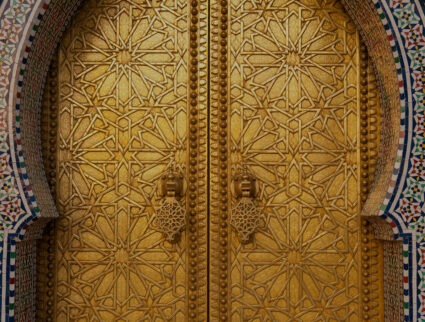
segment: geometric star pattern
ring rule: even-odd
[[[168,243],[155,226],[155,208],[159,205],[158,186],[161,176],[171,164],[183,167],[186,162],[187,87],[188,33],[187,2],[182,0],[164,1],[105,1],[91,1],[81,11],[61,43],[59,58],[59,93],[60,97],[58,147],[58,181],[57,198],[61,215],[57,225],[56,266],[56,321],[184,321],[186,306],[186,249],[184,243]]]
[[[231,96],[231,157],[234,168],[245,166],[257,177],[259,187],[258,200],[263,209],[265,225],[255,233],[253,244],[242,245],[234,233],[232,240],[232,319],[240,321],[360,321],[360,219],[359,180],[358,103],[359,41],[355,26],[337,1],[256,1],[236,0],[231,2],[230,44]]]

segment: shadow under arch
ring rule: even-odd
[[[32,210],[36,207],[40,208],[40,212],[32,211],[19,226],[15,227],[16,233],[23,238],[29,239],[30,235],[36,237],[40,235],[46,223],[52,218],[57,217],[57,211],[49,187],[47,178],[49,174],[44,171],[41,149],[40,122],[41,97],[50,62],[64,31],[80,5],[85,0],[51,0],[33,39],[29,56],[21,61],[25,66],[25,72],[23,76],[22,85],[12,84],[15,88],[11,92],[20,94],[20,108],[17,112],[14,105],[10,107],[10,113],[20,113],[20,121],[13,123],[16,129],[17,137],[13,139],[22,151],[22,157],[25,161],[25,166],[20,168],[19,178],[24,189],[22,199]],[[368,49],[369,54],[374,64],[381,98],[382,114],[382,135],[379,160],[376,171],[376,179],[362,213],[363,217],[371,217],[376,227],[381,227],[380,231],[386,231],[385,235],[378,237],[390,240],[401,233],[397,228],[402,222],[393,225],[389,224],[390,220],[385,221],[378,216],[383,214],[380,208],[384,202],[390,187],[397,155],[400,130],[400,94],[397,73],[393,53],[381,20],[372,1],[354,0],[341,0],[350,16],[356,24]],[[24,57],[24,47],[16,57]],[[26,25],[33,26],[36,21],[29,21]],[[394,236],[389,236],[392,230]],[[35,16],[33,20],[41,18]],[[19,156],[12,156],[14,160]]]

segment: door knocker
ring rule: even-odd
[[[156,216],[156,224],[165,237],[168,242],[177,242],[181,232],[184,228],[186,224],[186,210],[180,201],[184,195],[184,176],[179,172],[170,170],[161,177],[160,188],[159,194],[162,197],[160,205],[157,209]]]
[[[262,215],[260,209],[256,204],[256,195],[257,191],[256,182],[256,178],[245,169],[234,176],[233,183],[233,193],[237,201],[231,212],[231,216],[230,223],[237,233],[241,243],[247,243],[251,241],[254,233],[259,226]]]

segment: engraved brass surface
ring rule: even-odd
[[[157,190],[162,175],[172,163],[185,171],[187,159],[187,70],[188,6],[186,1],[90,1],[80,13],[61,43],[59,54],[59,109],[57,197],[61,217],[57,223],[56,242],[56,301],[55,316],[57,321],[154,321],[159,320],[182,321],[186,319],[187,269],[187,242],[172,244],[166,241],[155,225],[155,206],[160,205]]]
[[[56,321],[320,321],[382,321],[382,251],[370,224],[360,218],[361,207],[372,183],[379,143],[379,101],[373,73],[355,27],[338,1],[284,0],[265,1],[101,0],[91,0],[80,12],[62,41],[59,52],[57,84],[50,80],[46,89],[44,138],[48,144],[44,149],[52,188],[56,190],[60,219],[51,225],[39,251],[48,250],[48,254],[40,254],[40,274],[52,273],[55,282],[41,288],[42,299],[54,304],[43,308],[38,316]],[[170,206],[179,208],[178,221],[167,242],[167,227],[161,225],[172,212]],[[246,169],[251,177],[244,181],[240,169]],[[246,229],[247,210],[251,214],[250,229]],[[166,176],[170,171],[179,176],[177,181]],[[51,139],[58,132],[57,142]]]
[[[265,228],[257,230],[253,243],[244,245],[233,233],[230,239],[230,307],[229,318],[234,321],[362,321],[362,259],[360,221],[359,215],[361,208],[360,190],[359,93],[360,73],[359,38],[355,27],[343,9],[342,4],[332,1],[262,1],[232,0],[229,9],[229,55],[228,62],[230,101],[230,164],[234,172],[238,165],[247,166],[258,180],[260,205],[264,208]]]

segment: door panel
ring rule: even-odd
[[[145,1],[91,1],[80,14],[61,43],[59,55],[59,112],[57,198],[61,219],[57,222],[56,243],[56,321],[150,321],[163,320],[182,321],[186,318],[187,268],[187,242],[171,243],[165,241],[155,222],[155,212],[159,205],[158,184],[162,176],[171,166],[184,173],[187,160],[187,87],[188,35],[187,4],[181,1],[168,1],[166,6],[148,6]]]
[[[82,8],[64,36],[50,74],[44,98],[43,123],[46,164],[56,196],[60,217],[49,229],[39,248],[39,281],[46,282],[39,288],[40,320],[79,321],[336,321],[382,320],[382,255],[370,224],[360,218],[361,207],[371,183],[379,138],[379,103],[375,81],[366,51],[353,24],[338,1],[282,0],[269,1],[167,0],[89,0]],[[176,238],[170,238],[161,219],[178,227]],[[183,223],[174,216],[182,211]]]
[[[230,140],[230,154],[232,177],[245,166],[257,180],[257,201],[262,217],[263,227],[257,230],[251,243],[244,245],[234,232],[231,236],[230,270],[232,307],[231,318],[235,321],[249,320],[288,321],[360,321],[360,219],[359,215],[360,199],[359,161],[360,155],[358,135],[359,119],[359,40],[356,30],[342,9],[342,5],[310,3],[306,7],[306,1],[264,1],[258,2],[234,0],[229,7],[230,22],[229,26]],[[237,215],[237,200],[233,198],[233,216]]]

